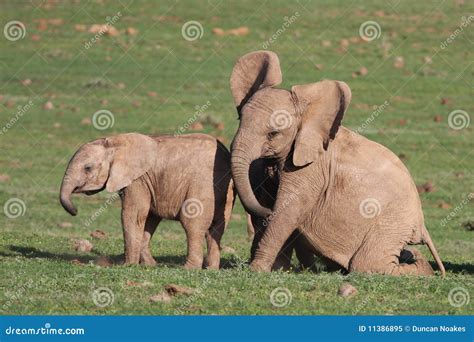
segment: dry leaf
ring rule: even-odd
[[[21,84],[25,86],[27,86],[31,85],[32,82],[31,79],[23,79],[25,80],[21,80]]]
[[[57,128],[55,129],[61,128],[61,124],[58,122],[56,122],[53,124],[53,128]]]
[[[185,295],[190,295],[194,293],[194,290],[186,287],[181,286],[174,284],[168,284],[170,285],[165,285],[165,289],[167,293],[171,296],[174,296],[182,294]]]
[[[98,239],[103,239],[107,237],[107,235],[104,231],[98,230],[96,230],[90,233],[91,238],[92,237]]]
[[[322,41],[322,46],[325,47],[330,47],[332,45],[331,41],[325,40]]]
[[[435,115],[434,117],[434,121],[437,122],[441,122],[442,120],[442,116],[438,114],[439,115]]]
[[[349,298],[354,296],[357,295],[358,291],[355,287],[348,283],[343,283],[340,287],[338,291],[338,295],[342,297]]]
[[[340,46],[344,48],[347,48],[350,44],[349,40],[347,39],[342,39],[340,42]]]
[[[117,87],[120,89],[125,89],[126,87],[126,86],[123,82],[119,82],[118,84],[117,82]]]
[[[87,117],[81,120],[81,122],[82,125],[91,125],[92,123],[92,122],[91,118]]]
[[[81,240],[76,240],[73,242],[73,246],[76,251],[81,252],[89,252],[92,250],[93,246],[91,242],[87,240],[83,239],[79,239]]]
[[[148,92],[147,95],[150,97],[156,97],[159,95],[155,92],[151,91],[152,92]]]

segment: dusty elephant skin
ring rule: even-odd
[[[75,154],[70,161],[63,179],[60,192],[60,203],[72,215],[76,215],[77,211],[71,200],[72,193],[85,193],[89,195],[99,192],[105,189],[110,192],[120,191],[122,203],[122,221],[125,251],[125,263],[153,265],[157,264],[150,252],[149,244],[155,230],[162,219],[179,220],[186,231],[188,249],[185,267],[192,269],[204,267],[218,269],[220,261],[220,241],[231,214],[234,198],[233,184],[230,169],[230,154],[226,147],[212,137],[202,134],[193,134],[178,136],[150,136],[134,133],[129,133],[96,140],[83,145]],[[202,245],[205,237],[207,244],[207,260],[204,261]]]
[[[341,126],[341,122],[351,99],[351,90],[345,82],[326,80],[311,84],[293,86],[291,91],[275,88],[282,80],[278,56],[272,52],[259,51],[242,56],[235,65],[230,82],[232,92],[239,115],[240,124],[231,148],[232,171],[236,188],[245,208],[256,217],[265,217],[265,229],[255,251],[251,269],[261,271],[270,271],[281,250],[297,229],[305,239],[307,249],[336,263],[348,271],[397,275],[406,274],[428,275],[434,272],[427,260],[415,250],[416,262],[408,264],[398,258],[407,245],[427,243],[444,277],[445,270],[424,224],[420,200],[413,180],[403,163],[388,149]],[[274,204],[262,201],[252,182],[252,164],[261,159],[267,165],[273,165],[279,179]],[[272,181],[271,177],[262,181]]]

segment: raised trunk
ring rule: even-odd
[[[234,182],[239,196],[246,210],[251,213],[262,217],[266,217],[271,214],[271,210],[262,206],[256,198],[251,186],[249,175],[250,164],[256,159],[248,158],[240,149],[232,152],[231,166]]]
[[[71,200],[71,196],[73,192],[76,187],[76,182],[66,175],[62,182],[60,193],[60,202],[63,207],[67,212],[73,216],[77,216],[77,210],[73,204]]]

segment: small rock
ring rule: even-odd
[[[7,174],[0,174],[0,183],[5,182],[11,181],[9,180],[11,179],[10,176]]]
[[[169,302],[171,301],[171,297],[167,292],[163,292],[152,296],[149,298],[150,302]]]
[[[23,79],[25,80],[21,80],[21,84],[25,86],[28,86],[32,84],[32,83],[31,79]]]
[[[103,267],[109,267],[113,265],[113,263],[111,259],[106,256],[99,256],[95,261],[94,263],[98,266]]]
[[[426,56],[424,57],[423,58],[423,62],[426,64],[432,64],[432,58],[430,56]]]
[[[104,231],[98,230],[96,230],[90,233],[91,238],[92,237],[98,239],[103,239],[107,237],[107,235]]]
[[[85,32],[87,29],[86,25],[78,24],[75,25],[75,30],[79,32]]]
[[[467,221],[462,224],[463,228],[467,230],[468,231],[474,231],[474,221]]]
[[[212,33],[218,36],[223,36],[225,35],[225,31],[221,28],[215,27],[217,28],[213,28],[212,31]]]
[[[89,252],[92,250],[93,246],[91,242],[87,240],[83,239],[79,239],[81,240],[76,240],[73,242],[73,246],[76,251],[81,252]]]
[[[125,89],[126,87],[126,86],[123,82],[119,82],[118,84],[117,82],[117,87],[120,89]]]
[[[43,109],[46,110],[50,110],[54,109],[54,106],[52,102],[50,101],[48,101],[43,105]]]
[[[203,127],[202,123],[198,122],[194,122],[191,126],[191,130],[198,131],[199,131],[204,129],[204,125]]]
[[[452,103],[450,99],[448,98],[442,98],[441,101],[440,101],[442,105],[450,105]]]
[[[439,208],[446,209],[450,209],[452,206],[450,204],[443,201],[441,201],[438,205]]]
[[[74,225],[70,222],[65,222],[67,221],[58,223],[58,227],[61,228],[72,228],[73,226]]]
[[[53,125],[53,127],[57,129],[60,128],[61,128],[61,124],[57,122],[56,121]]]
[[[137,35],[139,31],[136,29],[132,27],[128,27],[126,30],[126,34],[129,35]]]
[[[348,283],[343,283],[340,287],[338,291],[338,295],[342,297],[349,298],[353,296],[357,295],[358,291],[355,287]]]
[[[404,68],[405,64],[404,58],[400,56],[396,56],[398,57],[395,57],[394,63],[394,67],[398,69],[400,69]]]
[[[182,294],[185,295],[190,295],[194,293],[194,290],[192,289],[181,286],[174,284],[168,284],[170,285],[165,285],[165,289],[167,293],[171,296],[174,296]]]

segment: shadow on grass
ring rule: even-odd
[[[59,260],[71,262],[76,261],[82,264],[87,264],[91,262],[96,262],[101,257],[107,257],[113,265],[119,265],[123,263],[124,258],[124,254],[116,255],[103,255],[96,251],[92,250],[90,253],[95,255],[87,255],[64,253],[52,253],[47,251],[43,251],[33,247],[17,246],[11,245],[7,247],[13,253],[8,253],[0,252],[0,256],[7,257],[14,257],[20,255],[26,258],[32,259],[37,258],[53,260]],[[159,265],[163,265],[177,267],[184,265],[185,261],[185,256],[173,255],[156,256],[155,259]],[[231,268],[235,267],[231,259],[221,258],[221,265],[226,265],[226,268]]]
[[[26,258],[38,258],[54,260],[60,260],[72,262],[76,260],[80,263],[87,264],[91,262],[96,262],[101,257],[106,257],[115,265],[119,265],[123,263],[124,258],[123,254],[117,255],[102,255],[96,251],[91,251],[91,253],[95,255],[85,255],[65,253],[52,253],[47,251],[43,251],[33,247],[29,247],[10,245],[9,248],[12,253],[0,252],[0,256],[7,257],[14,257],[20,255]],[[443,262],[447,272],[458,274],[474,274],[474,265],[466,263],[458,264],[447,262]],[[185,256],[173,255],[162,255],[155,258],[159,265],[163,265],[177,267],[184,265],[185,261]],[[249,262],[234,256],[221,258],[221,269],[232,269],[246,267]],[[430,262],[434,270],[437,270],[437,266],[435,262]]]

